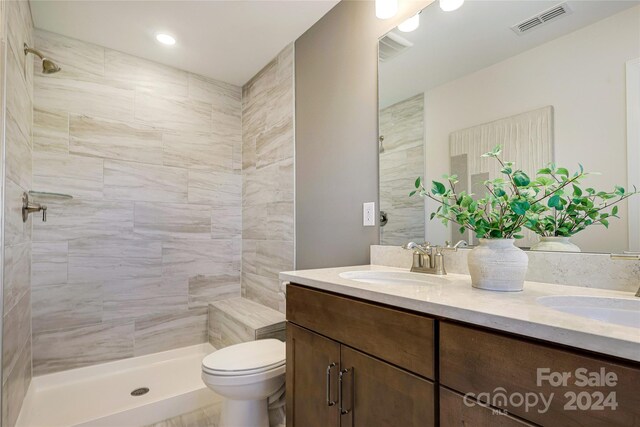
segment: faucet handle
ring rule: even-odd
[[[456,251],[460,247],[467,247],[468,243],[464,240],[459,240],[455,245],[451,246],[451,242],[449,241],[445,241],[445,246],[441,248],[444,250],[449,250]]]

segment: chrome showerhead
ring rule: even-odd
[[[57,72],[61,70],[61,69],[56,63],[49,59],[45,57],[42,53],[35,49],[29,47],[25,42],[24,47],[24,53],[26,56],[29,52],[39,57],[42,61],[42,70],[43,74],[52,74]]]

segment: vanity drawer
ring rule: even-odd
[[[465,400],[464,396],[460,394],[444,388],[440,387],[440,427],[461,427],[459,426],[478,427],[488,426],[495,427],[533,427],[533,424],[517,419],[501,412],[495,411],[490,408],[481,405],[471,400]]]
[[[640,395],[637,391],[637,386],[640,382],[640,364],[614,362],[548,345],[445,322],[440,322],[440,383],[463,394],[470,393],[482,400],[532,422],[543,425],[584,426],[629,426],[640,425]],[[581,384],[584,374],[597,375],[603,381],[609,377],[609,383],[601,386]],[[551,373],[553,381],[563,374],[566,378],[566,384],[560,382],[553,384],[541,375],[542,381],[538,383],[538,368]],[[539,404],[528,408],[520,402],[520,395],[534,403],[534,393],[538,398]],[[617,402],[617,409],[602,404],[611,393],[610,402]],[[612,372],[617,379],[614,386],[611,382]],[[483,396],[479,393],[489,393],[489,399]],[[541,395],[549,404],[543,405]],[[513,400],[503,400],[505,395]]]
[[[291,284],[287,288],[287,302],[286,306],[287,320],[415,373],[428,378],[434,378],[434,320],[426,317],[327,293]]]

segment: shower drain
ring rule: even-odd
[[[146,387],[142,387],[134,390],[130,393],[132,396],[141,396],[147,394],[150,390],[150,389]]]

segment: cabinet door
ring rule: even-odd
[[[341,349],[341,383],[342,399],[338,401],[341,408],[341,427],[387,427],[391,426],[414,427],[426,427],[434,425],[434,384],[429,381],[343,345]]]
[[[338,378],[340,355],[340,345],[336,342],[287,322],[287,331],[286,350],[287,354],[286,383],[286,417],[287,427],[339,427],[339,414],[337,402],[338,397]]]

